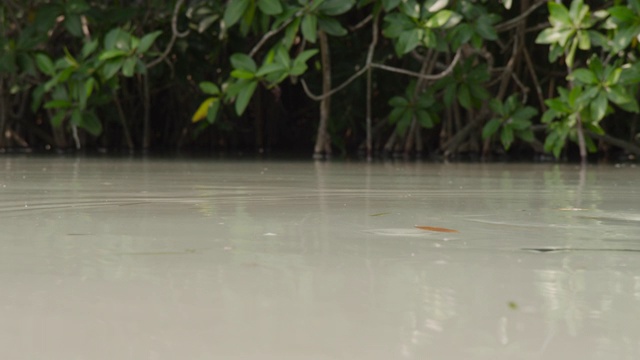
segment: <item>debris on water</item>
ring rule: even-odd
[[[618,248],[522,248],[522,250],[540,253],[562,252],[566,252],[573,251],[571,252],[580,251],[600,251],[598,252],[604,251],[627,252],[640,252],[640,249]]]
[[[444,228],[440,227],[426,226],[421,226],[415,225],[415,228],[428,231],[440,232],[451,233],[458,233],[459,231],[452,229]]]
[[[369,215],[369,216],[374,217],[382,216],[392,214],[389,212],[380,212],[382,213],[377,213]]]

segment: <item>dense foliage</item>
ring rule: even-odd
[[[640,33],[640,0],[591,1],[383,0],[209,0],[173,1],[7,0],[0,5],[0,148],[155,148],[310,149],[315,138],[315,155],[360,150],[370,155],[378,152],[453,156],[461,153],[489,155],[507,152],[517,154],[549,153],[559,157],[572,152],[574,142],[584,160],[588,151],[608,153],[612,146],[626,154],[640,154],[637,122],[640,67],[637,56]]]

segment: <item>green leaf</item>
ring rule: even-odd
[[[552,26],[558,25],[562,25],[566,27],[570,27],[573,22],[569,14],[568,10],[563,4],[554,2],[549,0],[548,5],[549,16],[549,20]]]
[[[431,107],[435,102],[435,99],[432,92],[426,92],[417,97],[416,102],[416,107],[422,109],[427,109]]]
[[[340,22],[333,18],[327,17],[318,17],[318,25],[320,29],[329,35],[336,36],[343,36],[347,34],[347,30],[340,24]]]
[[[291,59],[290,57],[287,49],[283,47],[279,47],[276,49],[275,56],[275,61],[278,63],[282,64],[286,69],[290,69],[291,65]]]
[[[607,94],[604,92],[600,92],[590,104],[590,110],[593,120],[597,122],[601,120],[604,116],[606,112],[608,104]]]
[[[97,136],[101,134],[103,129],[102,124],[97,116],[92,112],[84,112],[82,115],[82,123],[81,127],[87,131],[91,134]]]
[[[484,126],[482,132],[482,139],[486,139],[492,136],[500,127],[502,123],[500,119],[494,118],[487,122]]]
[[[219,110],[221,102],[216,98],[211,105],[208,110],[207,115],[207,120],[210,124],[214,123],[217,117]]]
[[[545,124],[549,124],[550,123],[559,115],[558,112],[553,109],[548,109],[543,115],[541,119],[541,122]]]
[[[435,30],[432,30],[428,28],[427,28],[423,30],[424,34],[423,36],[422,43],[425,47],[430,48],[436,48],[438,45],[437,36],[436,38]]]
[[[402,0],[401,5],[400,3],[400,8],[402,12],[411,18],[417,20],[420,16],[420,7],[416,1],[417,0]]]
[[[303,52],[294,59],[291,71],[291,75],[295,76],[299,76],[303,74],[307,70],[306,61],[313,56],[318,53],[318,49],[310,49],[312,50],[307,50]]]
[[[283,64],[277,63],[267,63],[263,65],[262,65],[255,74],[256,77],[261,77],[274,73],[281,71],[286,70],[286,68]]]
[[[395,12],[385,16],[384,20],[385,26],[383,31],[383,35],[389,38],[396,38],[400,36],[403,32],[408,30],[412,30],[416,28],[416,24],[408,17],[401,13]]]
[[[232,65],[235,69],[244,70],[252,73],[256,72],[257,67],[254,60],[246,54],[240,53],[236,53],[230,56],[230,61]]]
[[[250,0],[231,0],[227,2],[227,3],[223,17],[223,19],[227,28],[231,27],[238,22],[248,8],[250,4]]]
[[[624,6],[612,6],[607,9],[607,11],[613,18],[619,22],[623,23],[630,22],[634,21],[636,17],[632,11],[628,7]]]
[[[529,129],[524,131],[519,131],[517,132],[517,136],[521,139],[527,142],[533,142],[535,139],[535,137],[533,133],[534,132]]]
[[[154,32],[147,34],[141,38],[141,39],[136,51],[139,54],[143,54],[148,51],[151,46],[155,41],[157,37],[161,35],[162,31],[154,31]]]
[[[306,40],[312,43],[315,43],[317,38],[317,17],[312,14],[307,14],[302,18],[301,29],[303,35]]]
[[[74,109],[71,113],[71,124],[80,127],[82,127],[82,114],[79,109]]]
[[[405,98],[401,96],[395,96],[390,99],[388,103],[389,103],[390,106],[398,108],[399,107],[406,107],[409,105],[409,101]]]
[[[606,85],[617,85],[619,81],[622,74],[622,69],[620,68],[614,68],[609,74],[605,80]]]
[[[400,4],[401,0],[382,0],[382,3],[385,11],[388,12],[392,10],[398,6]]]
[[[593,72],[589,70],[584,68],[573,70],[567,78],[570,81],[576,80],[584,84],[597,84],[598,80],[596,76]]]
[[[472,105],[472,101],[470,91],[468,85],[463,83],[459,85],[457,97],[460,104],[460,105],[466,109],[471,109]]]
[[[512,128],[508,126],[503,126],[502,129],[500,138],[503,145],[507,151],[510,147],[514,139],[514,136]]]
[[[104,61],[119,57],[127,56],[128,52],[123,50],[117,49],[113,49],[111,50],[106,50],[102,52],[98,58],[100,61]]]
[[[99,44],[98,40],[96,39],[95,39],[90,41],[86,41],[83,46],[81,51],[81,55],[82,59],[85,59],[89,57],[97,48]]]
[[[66,14],[63,24],[69,33],[76,37],[80,37],[83,35],[82,30],[82,25],[80,15],[74,14]]]
[[[78,100],[78,107],[82,110],[86,109],[86,104],[88,99],[93,91],[93,87],[96,81],[92,78],[88,78],[86,82],[82,83],[82,86],[78,86],[76,95]]]
[[[549,62],[554,63],[564,52],[564,48],[560,46],[557,44],[552,44],[548,56]]]
[[[300,62],[304,63],[317,54],[318,54],[319,50],[317,49],[310,49],[304,51],[298,55],[294,61],[295,62]]]
[[[502,116],[506,115],[502,104],[498,99],[494,98],[489,101],[489,108],[495,113]],[[516,95],[511,95],[514,96]]]
[[[31,97],[31,109],[34,113],[40,108],[42,101],[42,100],[44,93],[44,84],[39,84],[34,90]]]
[[[560,33],[554,28],[547,28],[545,29],[539,33],[535,40],[536,45],[537,44],[550,44],[558,42],[560,38]]]
[[[528,106],[526,107],[520,108],[518,109],[514,112],[512,117],[517,120],[527,120],[527,121],[538,114],[538,112],[535,108]]]
[[[569,17],[575,21],[573,22],[579,23],[583,18],[586,12],[588,12],[588,6],[584,7],[584,1],[582,0],[572,0],[570,5],[569,12]]]
[[[255,81],[246,82],[240,90],[236,98],[235,105],[235,110],[238,115],[242,115],[248,105],[255,90],[257,85],[257,81],[253,80]]]
[[[50,119],[52,126],[53,126],[57,128],[61,126],[66,116],[66,112],[64,111],[59,111]]]
[[[429,27],[430,28],[438,28],[443,26],[448,22],[451,17],[453,13],[451,10],[441,10],[435,14],[430,18],[429,18],[425,24],[425,26]]]
[[[219,87],[215,84],[211,82],[207,81],[204,81],[199,83],[200,90],[207,94],[212,95],[219,95],[220,91]]]
[[[51,76],[55,75],[55,67],[51,59],[45,54],[41,53],[37,53],[35,56],[36,64],[39,70],[46,75]]]
[[[104,44],[104,48],[108,50],[116,49],[123,50],[128,52],[130,49],[130,41],[131,35],[123,30],[119,28],[115,28],[109,31],[105,37]]]
[[[631,101],[625,103],[617,104],[618,106],[619,107],[625,111],[630,112],[636,113],[640,112],[640,106],[636,100],[637,99],[632,98]]]
[[[431,116],[428,111],[424,110],[417,110],[415,114],[416,118],[417,119],[419,124],[424,128],[432,128],[434,125],[434,121],[433,121]]]
[[[405,111],[403,111],[396,125],[396,130],[398,134],[403,135],[404,135],[411,122],[413,118],[413,113],[405,108]]]
[[[497,34],[493,26],[491,17],[487,15],[481,15],[476,21],[475,26],[476,30],[481,37],[487,40],[494,41],[498,39]]]
[[[398,55],[403,55],[410,52],[417,47],[420,43],[421,34],[422,30],[418,29],[415,29],[402,32],[398,38],[395,48]]]
[[[235,78],[240,79],[251,79],[255,78],[256,75],[252,72],[251,72],[244,70],[238,69],[234,69],[236,70],[231,71],[230,75]]]
[[[289,24],[285,30],[285,35],[282,40],[282,44],[288,49],[292,46],[297,34],[300,24],[301,20],[298,16],[291,24]]]
[[[76,126],[81,127],[82,123],[82,115],[80,110],[78,109],[74,109],[71,113],[71,123]]]
[[[87,3],[83,0],[68,0],[66,4],[65,11],[68,13],[72,13],[77,14],[82,13],[90,9],[90,8]]]
[[[457,88],[455,83],[449,83],[445,88],[443,92],[443,100],[446,106],[451,106],[455,98],[456,94],[456,88]]]
[[[518,131],[523,131],[531,128],[531,122],[528,120],[513,117],[509,123],[509,125],[513,130]],[[533,111],[533,108],[529,108],[532,109]]]
[[[570,68],[573,67],[573,64],[578,44],[578,40],[574,39],[568,52],[567,53],[565,60],[566,65]]]
[[[279,0],[258,0],[258,4],[257,2],[258,7],[262,13],[269,15],[276,15],[282,13],[283,9],[281,4]]]
[[[67,100],[50,100],[44,104],[44,108],[47,109],[65,109],[70,108],[74,105],[71,101]]]
[[[449,2],[449,0],[427,0],[424,5],[424,8],[428,11],[432,13],[435,13],[441,10],[447,6]]]
[[[102,68],[102,73],[105,80],[109,80],[110,79],[116,75],[123,65],[124,61],[122,58],[118,58],[107,61]]]
[[[84,91],[86,95],[87,98],[90,97],[93,92],[93,91],[97,86],[96,81],[93,77],[89,77],[84,83]]]
[[[455,12],[452,12],[451,15],[446,23],[441,26],[442,29],[450,29],[454,28],[459,25],[462,20],[463,20],[463,16]]]
[[[326,0],[319,6],[318,10],[323,14],[331,16],[335,16],[343,14],[347,12],[352,8],[355,3],[354,0]]]
[[[394,124],[396,124],[407,110],[405,107],[395,107],[390,113],[388,117],[389,119],[389,123]]]
[[[629,102],[634,99],[629,95],[624,87],[617,85],[619,86],[613,86],[607,89],[607,98],[617,105],[621,105]]]
[[[132,77],[134,74],[136,64],[139,58],[135,57],[129,57],[124,60],[122,68],[122,74],[126,77]]]
[[[623,66],[620,80],[620,84],[627,85],[634,85],[640,82],[640,63],[635,62],[632,66]]]
[[[584,50],[589,50],[591,47],[591,42],[588,31],[579,31],[577,34],[579,43],[578,44],[579,49]]]

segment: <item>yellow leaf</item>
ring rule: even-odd
[[[217,100],[217,98],[215,97],[210,97],[208,98],[202,102],[198,109],[194,114],[192,118],[192,123],[195,123],[205,118],[206,118],[209,109],[213,102]]]

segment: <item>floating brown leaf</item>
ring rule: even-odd
[[[415,227],[422,230],[433,231],[437,232],[454,233],[458,233],[458,231],[457,230],[445,228],[428,226],[420,226],[416,225]]]

